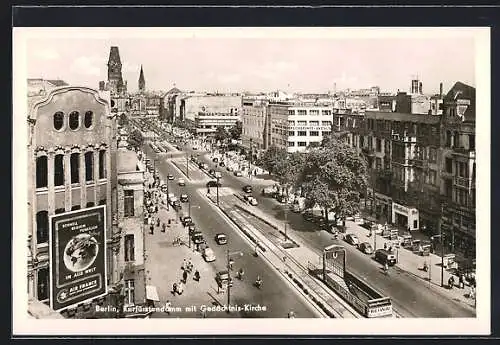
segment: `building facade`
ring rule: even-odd
[[[107,263],[107,278],[108,286],[112,286],[120,280],[117,263],[118,243],[120,235],[116,227],[117,221],[112,217],[116,210],[116,198],[114,197],[116,189],[116,117],[111,113],[109,92],[101,92],[89,88],[68,86],[51,90],[45,97],[28,97],[29,110],[28,121],[29,135],[28,154],[28,209],[30,217],[28,229],[28,297],[49,304],[49,216],[100,205],[106,205]]]
[[[223,114],[233,117],[234,116],[238,117],[238,120],[241,120],[242,97],[239,95],[223,95],[219,94],[193,95],[188,94],[180,99],[180,112],[179,117],[182,122],[186,120],[194,122],[199,113],[208,114],[220,114],[216,116],[223,116]],[[203,115],[203,117],[210,116],[208,115]]]
[[[242,134],[241,138],[243,147],[248,148],[252,145],[252,149],[265,150],[268,148],[268,144],[266,136],[266,126],[268,118],[268,100],[252,99],[243,99],[241,122],[242,120]]]
[[[473,257],[475,248],[475,89],[458,81],[443,99],[443,115],[429,115],[402,113],[383,111],[368,111],[363,115],[335,113],[335,130],[347,133],[346,138],[347,142],[362,151],[367,159],[370,177],[367,195],[370,200],[370,211],[378,218],[411,231],[420,230],[430,235],[437,235],[443,232],[444,242],[452,252],[458,251],[469,257]],[[420,84],[414,84],[418,91]]]
[[[145,169],[142,163],[138,159],[136,152],[127,149],[128,145],[126,141],[122,141],[117,154],[118,174],[117,178],[118,182],[117,194],[118,208],[118,226],[122,234],[118,263],[120,271],[123,275],[122,279],[123,283],[124,305],[129,306],[146,303],[146,298],[145,294],[146,288],[144,262],[144,209],[143,205],[144,197],[144,179]]]

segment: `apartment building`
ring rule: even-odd
[[[242,104],[242,112],[241,116],[242,126],[242,134],[241,138],[243,147],[250,148],[250,145],[257,150],[265,150],[269,147],[266,132],[268,117],[268,106],[269,102],[266,100],[251,98],[244,98]]]
[[[334,130],[347,133],[346,140],[365,154],[368,163],[370,175],[370,186],[367,193],[372,202],[371,209],[377,217],[412,231],[419,230],[432,234],[438,234],[443,231],[446,244],[453,250],[458,248],[471,258],[474,254],[475,241],[475,89],[458,81],[443,99],[443,115],[429,115],[382,111],[367,111],[364,115],[335,113]]]

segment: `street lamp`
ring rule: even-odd
[[[252,162],[253,150],[252,143],[253,145],[253,140],[254,139],[250,138],[250,151],[249,168],[249,176],[250,180],[252,176],[251,168]]]
[[[230,307],[229,309],[230,304],[230,300],[231,280],[231,276],[230,257],[236,255],[243,256],[243,252],[239,251],[230,252],[228,249],[226,252],[226,257],[227,263],[226,261],[227,266],[228,276],[228,283],[227,306],[227,310],[228,314],[230,311]]]
[[[288,214],[288,189],[287,185],[285,185],[286,191],[285,201],[284,216],[285,221],[284,226],[284,231],[285,241],[289,240],[288,239],[287,234],[287,226],[288,218],[287,220]]]
[[[189,162],[188,158],[188,154],[186,151],[186,175],[188,179],[189,177],[189,171],[188,164]]]
[[[333,259],[337,258],[338,252],[342,252],[343,254],[343,266],[341,272],[334,272],[335,273],[340,276],[340,274],[338,273],[342,273],[341,277],[343,278],[345,277],[346,265],[346,250],[344,246],[338,245],[331,245],[329,246],[324,248],[323,251],[323,279],[326,280],[326,260],[329,259]],[[335,264],[334,267],[335,269]]]

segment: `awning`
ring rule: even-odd
[[[148,285],[146,287],[146,299],[154,301],[160,301],[156,286]]]

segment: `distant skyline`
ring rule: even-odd
[[[81,28],[78,35],[74,35],[70,29],[60,28],[46,34],[31,35],[26,41],[27,78],[61,79],[73,85],[81,85],[97,88],[100,80],[107,80],[107,63],[111,46],[118,46],[123,67],[122,71],[124,80],[128,81],[128,91],[137,91],[140,68],[142,64],[148,90],[166,91],[175,86],[184,91],[255,92],[281,90],[288,92],[324,92],[349,88],[356,89],[377,86],[387,92],[409,91],[412,77],[417,75],[422,82],[424,93],[439,93],[439,83],[443,81],[444,93],[458,80],[475,87],[475,39],[472,30],[457,30],[455,34],[445,29],[436,28],[419,35],[421,29],[401,30],[397,28],[384,30],[391,35],[373,35],[373,31],[384,31],[378,28],[362,31],[354,37],[338,28],[327,28],[334,33],[331,37],[325,37],[324,30],[317,34],[310,28],[302,31],[308,34],[301,34],[300,28],[286,31],[278,35],[268,34],[249,34],[245,31],[228,34],[222,30],[217,34],[206,34],[209,30],[193,29],[187,33],[176,28],[151,30],[137,29],[134,35],[130,35],[130,30]]]

